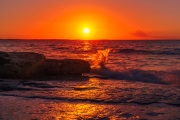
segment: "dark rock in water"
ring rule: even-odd
[[[18,84],[18,82],[4,82],[0,83],[0,92],[3,91],[8,91],[15,90]]]
[[[38,77],[45,76],[50,76],[69,75],[80,75],[83,73],[88,73],[90,70],[90,65],[87,61],[76,59],[66,59],[62,60],[52,59],[46,59],[44,55],[36,53],[28,52],[0,52],[0,78],[26,78],[38,76]]]
[[[3,65],[9,63],[10,61],[8,58],[8,54],[3,52],[0,52],[0,65]]]
[[[30,77],[38,66],[40,64],[46,59],[44,55],[36,53],[26,52],[0,52],[0,60],[3,60],[0,63],[0,78],[19,78]]]
[[[87,61],[76,59],[68,59],[60,60],[52,59],[48,59],[44,61],[44,63],[39,66],[39,70],[38,70],[37,74],[42,75],[50,76],[67,75],[82,75],[82,73],[86,73],[90,72],[90,65]]]
[[[15,86],[11,86],[7,84],[3,84],[1,85],[0,83],[0,91],[10,91],[16,89],[16,87]]]

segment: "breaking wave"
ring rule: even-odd
[[[111,49],[107,49],[103,50],[98,50],[97,53],[91,56],[92,63],[91,64],[92,68],[96,68],[94,69],[98,68],[101,68],[101,65],[106,63],[108,60],[108,56]]]
[[[180,86],[180,74],[179,76],[180,70],[164,71],[165,72],[159,71],[147,71],[139,69],[127,69],[121,70],[110,68],[109,69],[106,65],[108,59],[108,55],[111,49],[104,49],[106,50],[101,50],[96,53],[98,54],[93,55],[93,59],[91,73],[96,75],[100,75],[100,77],[104,77],[109,79],[126,80],[136,82],[142,82],[160,84],[173,84],[179,86]],[[126,50],[128,50],[127,48]]]
[[[102,64],[100,69],[92,69],[91,73],[101,75],[111,79],[124,80],[132,81],[135,82],[139,82],[137,81],[142,82],[150,83],[163,84],[167,84],[161,80],[160,77],[159,77],[152,72],[152,73],[150,72],[138,69],[132,69],[124,70],[120,71],[111,69],[107,67],[103,64]]]

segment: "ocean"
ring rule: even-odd
[[[36,79],[21,81],[23,80],[6,80],[19,87],[13,91],[0,92],[0,106],[4,109],[0,109],[0,120],[17,118],[22,120],[27,119],[33,120],[38,119],[67,120],[65,119],[84,120],[109,120],[140,119],[144,120],[149,119],[159,119],[176,120],[180,119],[180,41],[176,40],[135,40],[131,41],[113,40],[93,40],[91,41],[75,40],[0,40],[0,51],[7,52],[34,52],[44,54],[47,58],[56,59],[65,59],[69,58],[76,59],[82,59],[88,61],[91,65],[91,72],[85,74],[81,77],[77,76],[69,76],[58,78],[53,78],[37,80]],[[0,81],[4,82],[5,80],[1,79]]]

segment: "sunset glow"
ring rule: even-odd
[[[180,34],[180,0],[50,0],[0,0],[0,108],[0,120],[80,120],[175,120],[180,119]]]
[[[102,39],[118,40],[127,39],[180,39],[180,22],[180,13],[179,15],[180,7],[179,8],[180,0],[163,0],[153,1],[149,0],[145,2],[141,0],[134,1],[120,0],[90,0],[92,1],[76,0],[57,0],[51,2],[47,0],[31,0],[27,1],[23,0],[13,0],[13,3],[6,0],[2,0],[0,3],[0,38],[7,38],[34,39],[53,39],[51,38],[60,39]],[[88,37],[85,38],[84,35],[88,35]]]

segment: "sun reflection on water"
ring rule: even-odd
[[[139,116],[124,112],[121,111],[124,110],[125,112],[125,106],[117,107],[116,107],[112,105],[94,104],[90,103],[80,103],[76,102],[72,103],[64,102],[59,102],[59,104],[56,102],[55,102],[48,105],[52,107],[50,107],[43,110],[46,111],[49,109],[49,113],[47,113],[43,116],[40,117],[45,118],[46,118],[49,120],[125,120],[129,119],[137,120],[140,118]],[[43,107],[44,109],[44,106]]]
[[[84,41],[83,46],[83,50],[85,51],[89,51],[93,48],[92,47],[89,41]]]

